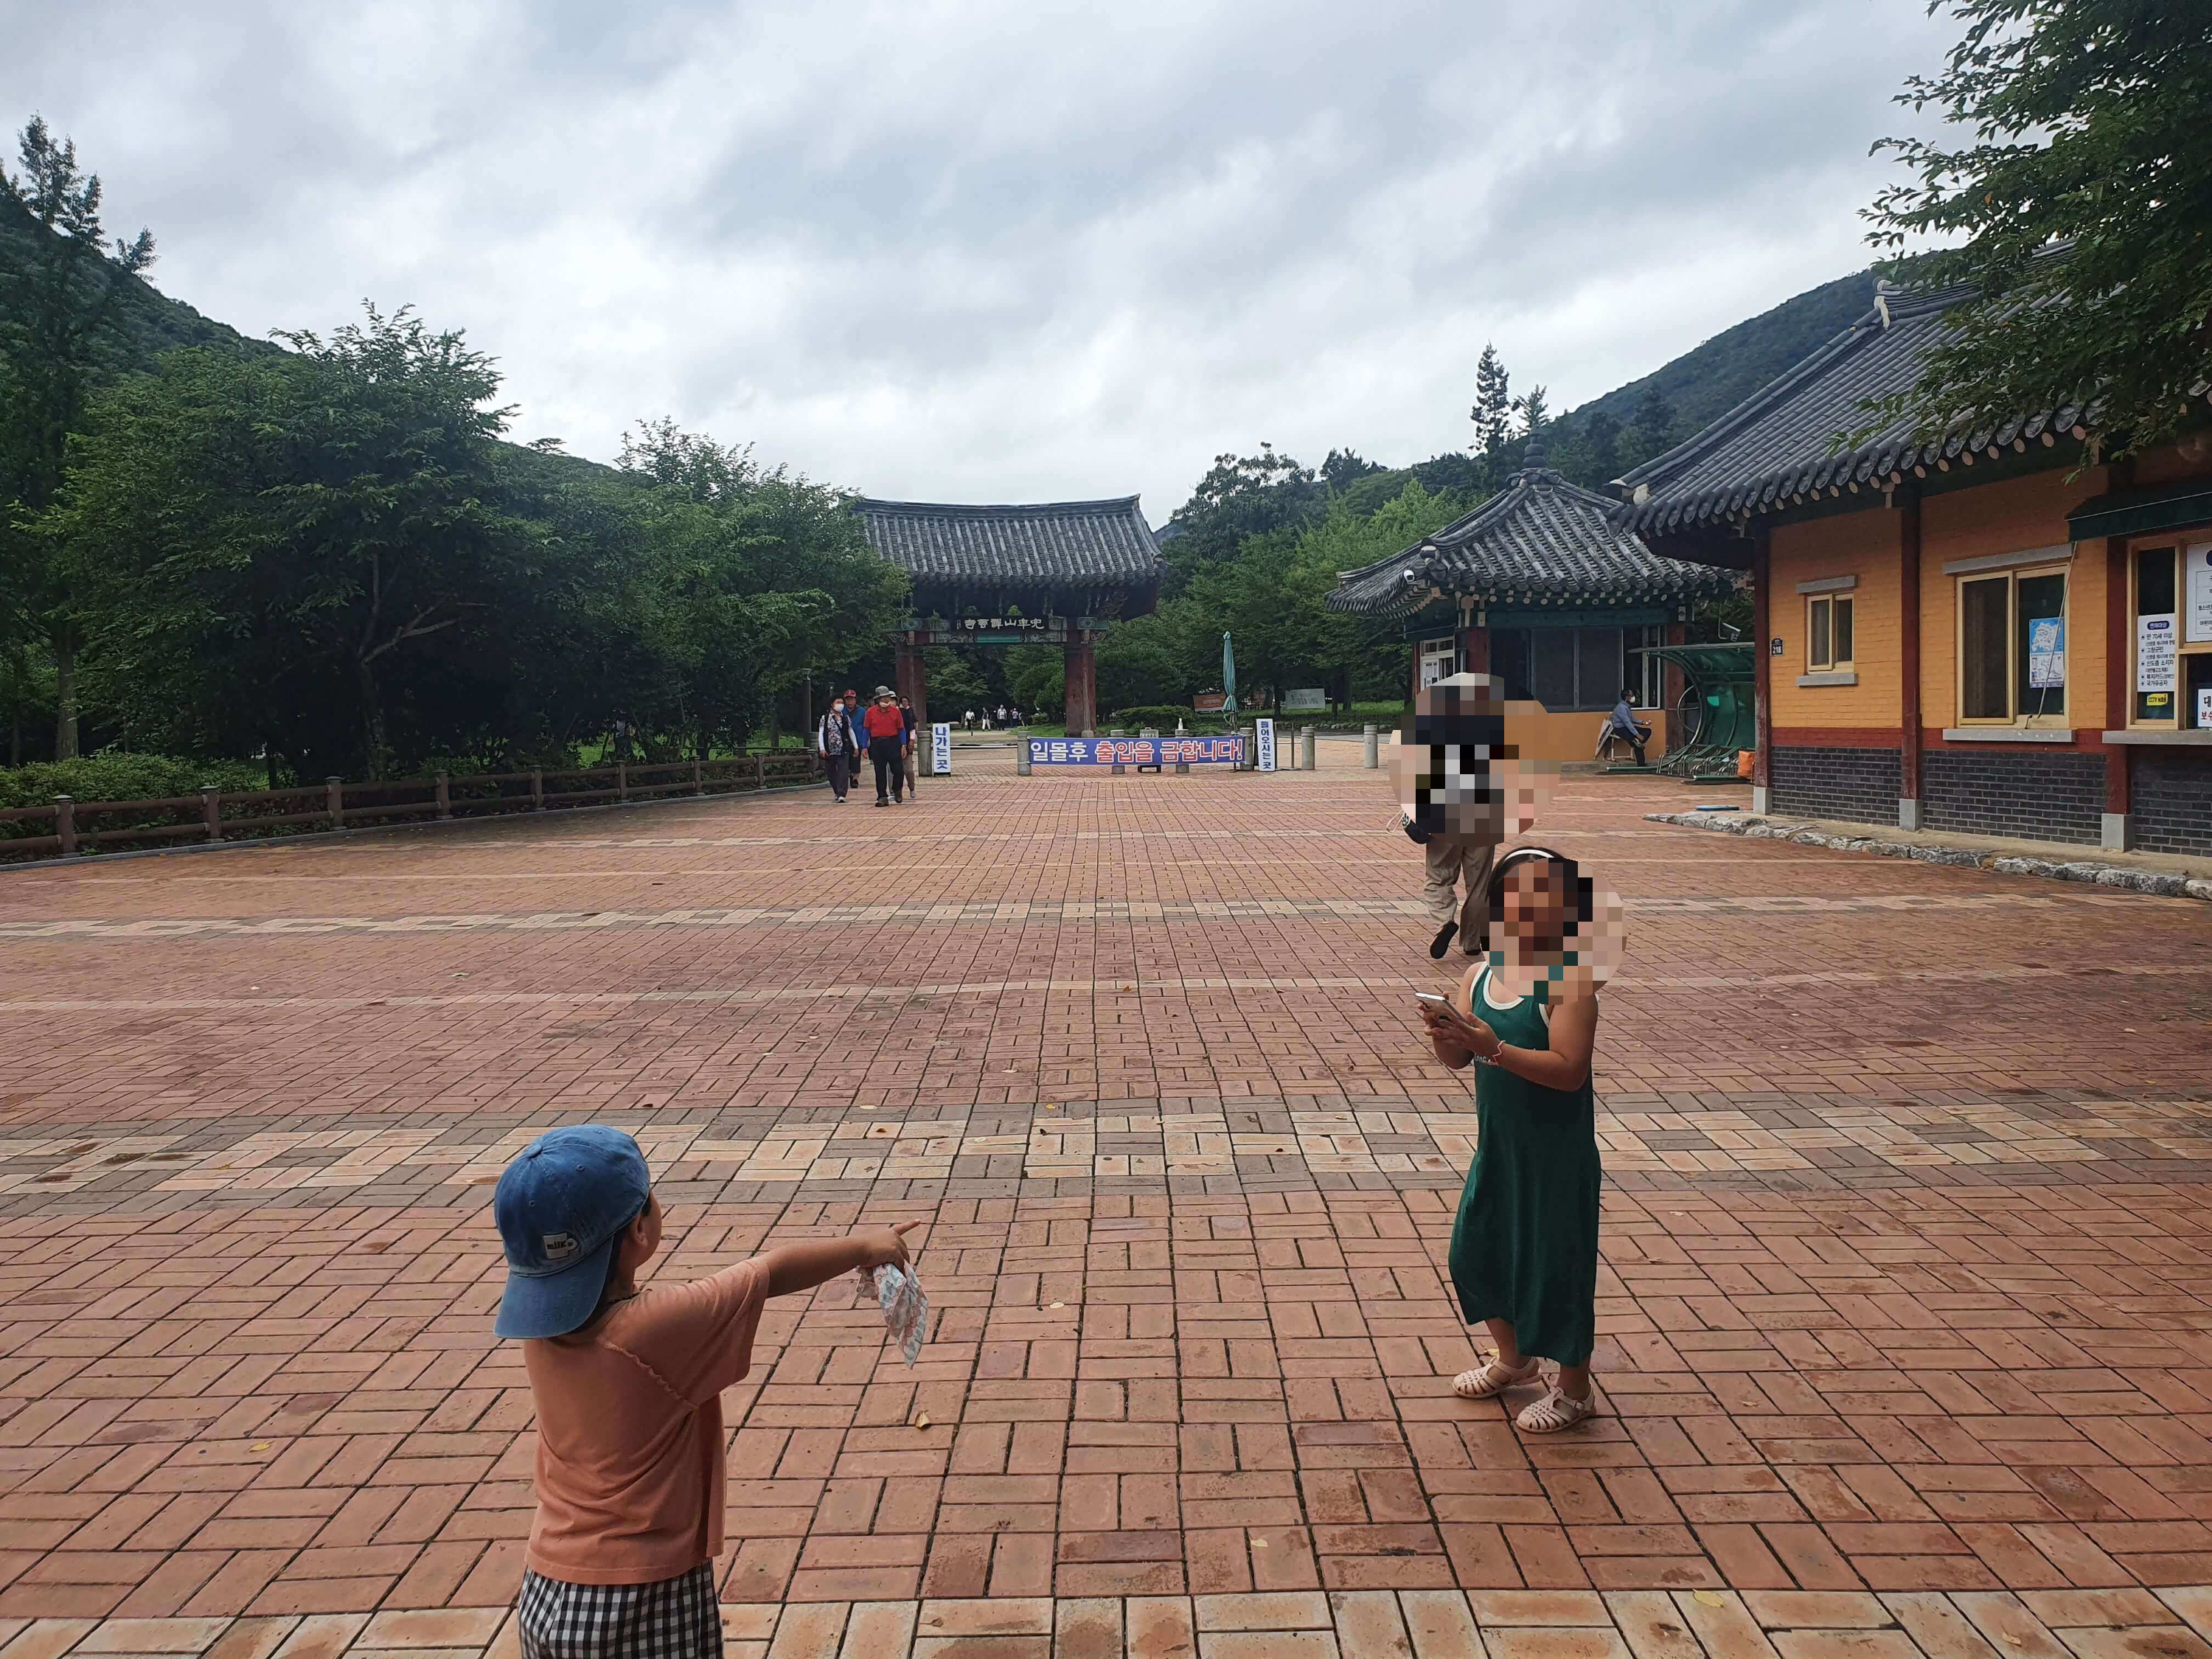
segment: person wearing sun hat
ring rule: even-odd
[[[903,805],[905,792],[904,755],[909,738],[906,717],[897,706],[896,695],[889,686],[878,685],[864,719],[868,755],[875,768],[878,808],[896,801]]]
[[[917,1222],[781,1247],[690,1282],[639,1285],[637,1273],[660,1247],[663,1219],[644,1157],[630,1135],[602,1125],[554,1128],[534,1140],[501,1172],[492,1206],[508,1270],[494,1327],[498,1336],[520,1340],[536,1412],[535,1511],[516,1615],[523,1659],[663,1659],[724,1652],[713,1563],[723,1548],[727,1474],[720,1394],[745,1376],[764,1299],[808,1289],[858,1269],[908,1263],[902,1235]]]

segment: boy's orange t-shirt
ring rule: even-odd
[[[645,1287],[575,1333],[522,1344],[538,1415],[537,1509],[525,1559],[544,1578],[580,1584],[632,1584],[678,1577],[720,1554],[725,1535],[726,1458],[720,1392],[744,1377],[769,1280],[760,1262],[751,1260],[694,1282]]]

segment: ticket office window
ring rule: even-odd
[[[1534,700],[1550,712],[1612,709],[1624,689],[1636,690],[1638,682],[1629,670],[1626,647],[1631,630],[1614,627],[1494,628],[1491,634],[1491,672],[1501,680],[1508,700]]]
[[[1808,597],[1807,605],[1808,669],[1812,672],[1850,672],[1854,669],[1854,599],[1849,594],[1822,594]]]
[[[2067,665],[2066,573],[2063,567],[1962,576],[1958,580],[1958,702],[1960,725],[2014,725],[2035,727],[2063,727],[2068,724],[2066,698]]]
[[[2212,543],[2198,536],[2130,546],[2128,561],[2130,587],[2129,726],[2148,730],[2212,730]]]

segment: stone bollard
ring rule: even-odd
[[[53,795],[52,802],[55,813],[55,831],[62,857],[70,859],[77,855],[78,843],[73,798],[67,793]]]
[[[326,805],[331,828],[334,830],[342,828],[344,821],[344,813],[342,778],[329,775],[326,778]]]
[[[1317,736],[1315,728],[1309,726],[1301,732],[1298,741],[1303,757],[1303,769],[1310,771],[1316,769]]]
[[[616,765],[617,788],[617,793],[618,801],[626,801],[628,798],[628,769],[626,761],[618,760]]]
[[[1243,759],[1239,769],[1251,771],[1257,770],[1256,728],[1251,726],[1239,726],[1237,730],[1243,744]]]
[[[450,781],[448,774],[440,771],[434,775],[434,797],[437,817],[441,820],[450,819],[452,816],[450,792]]]
[[[1032,776],[1032,769],[1029,743],[1024,740],[1017,740],[1017,775],[1020,776]]]
[[[199,789],[202,803],[202,820],[209,842],[220,841],[222,837],[221,811],[221,787],[216,785],[203,785]]]
[[[1367,769],[1376,769],[1380,763],[1380,742],[1378,727],[1370,722],[1365,726],[1364,731],[1364,765]]]
[[[544,775],[542,768],[533,768],[531,773],[532,811],[544,811]]]
[[[1116,757],[1111,767],[1111,775],[1119,776],[1126,775],[1126,765],[1118,758],[1118,750],[1115,750]],[[1119,739],[1126,735],[1124,728],[1110,728],[1108,735],[1109,739]]]

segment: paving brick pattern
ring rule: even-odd
[[[0,896],[0,1659],[70,1652],[499,1652],[529,1511],[530,1404],[517,1354],[488,1334],[501,1273],[484,1204],[502,1157],[542,1126],[598,1118],[641,1134],[671,1215],[662,1273],[693,1276],[778,1240],[915,1216],[935,1322],[912,1370],[844,1285],[773,1304],[749,1379],[732,1394],[732,1547],[720,1569],[738,1653],[1479,1653],[1494,1659],[2197,1656],[2212,1569],[2212,1324],[2201,1184],[2212,1163],[2212,940],[2203,906],[1761,842],[1725,845],[1638,819],[1682,793],[1645,779],[1569,781],[1541,836],[1602,867],[1632,903],[1632,956],[1608,997],[1597,1066],[1608,1182],[1597,1363],[1609,1410],[1580,1434],[1534,1438],[1448,1389],[1473,1353],[1440,1273],[1474,1122],[1469,1083],[1425,1058],[1407,994],[1441,981],[1408,903],[1419,868],[1373,776],[1334,767],[1298,775],[951,780],[893,814],[792,795],[13,874]]]

